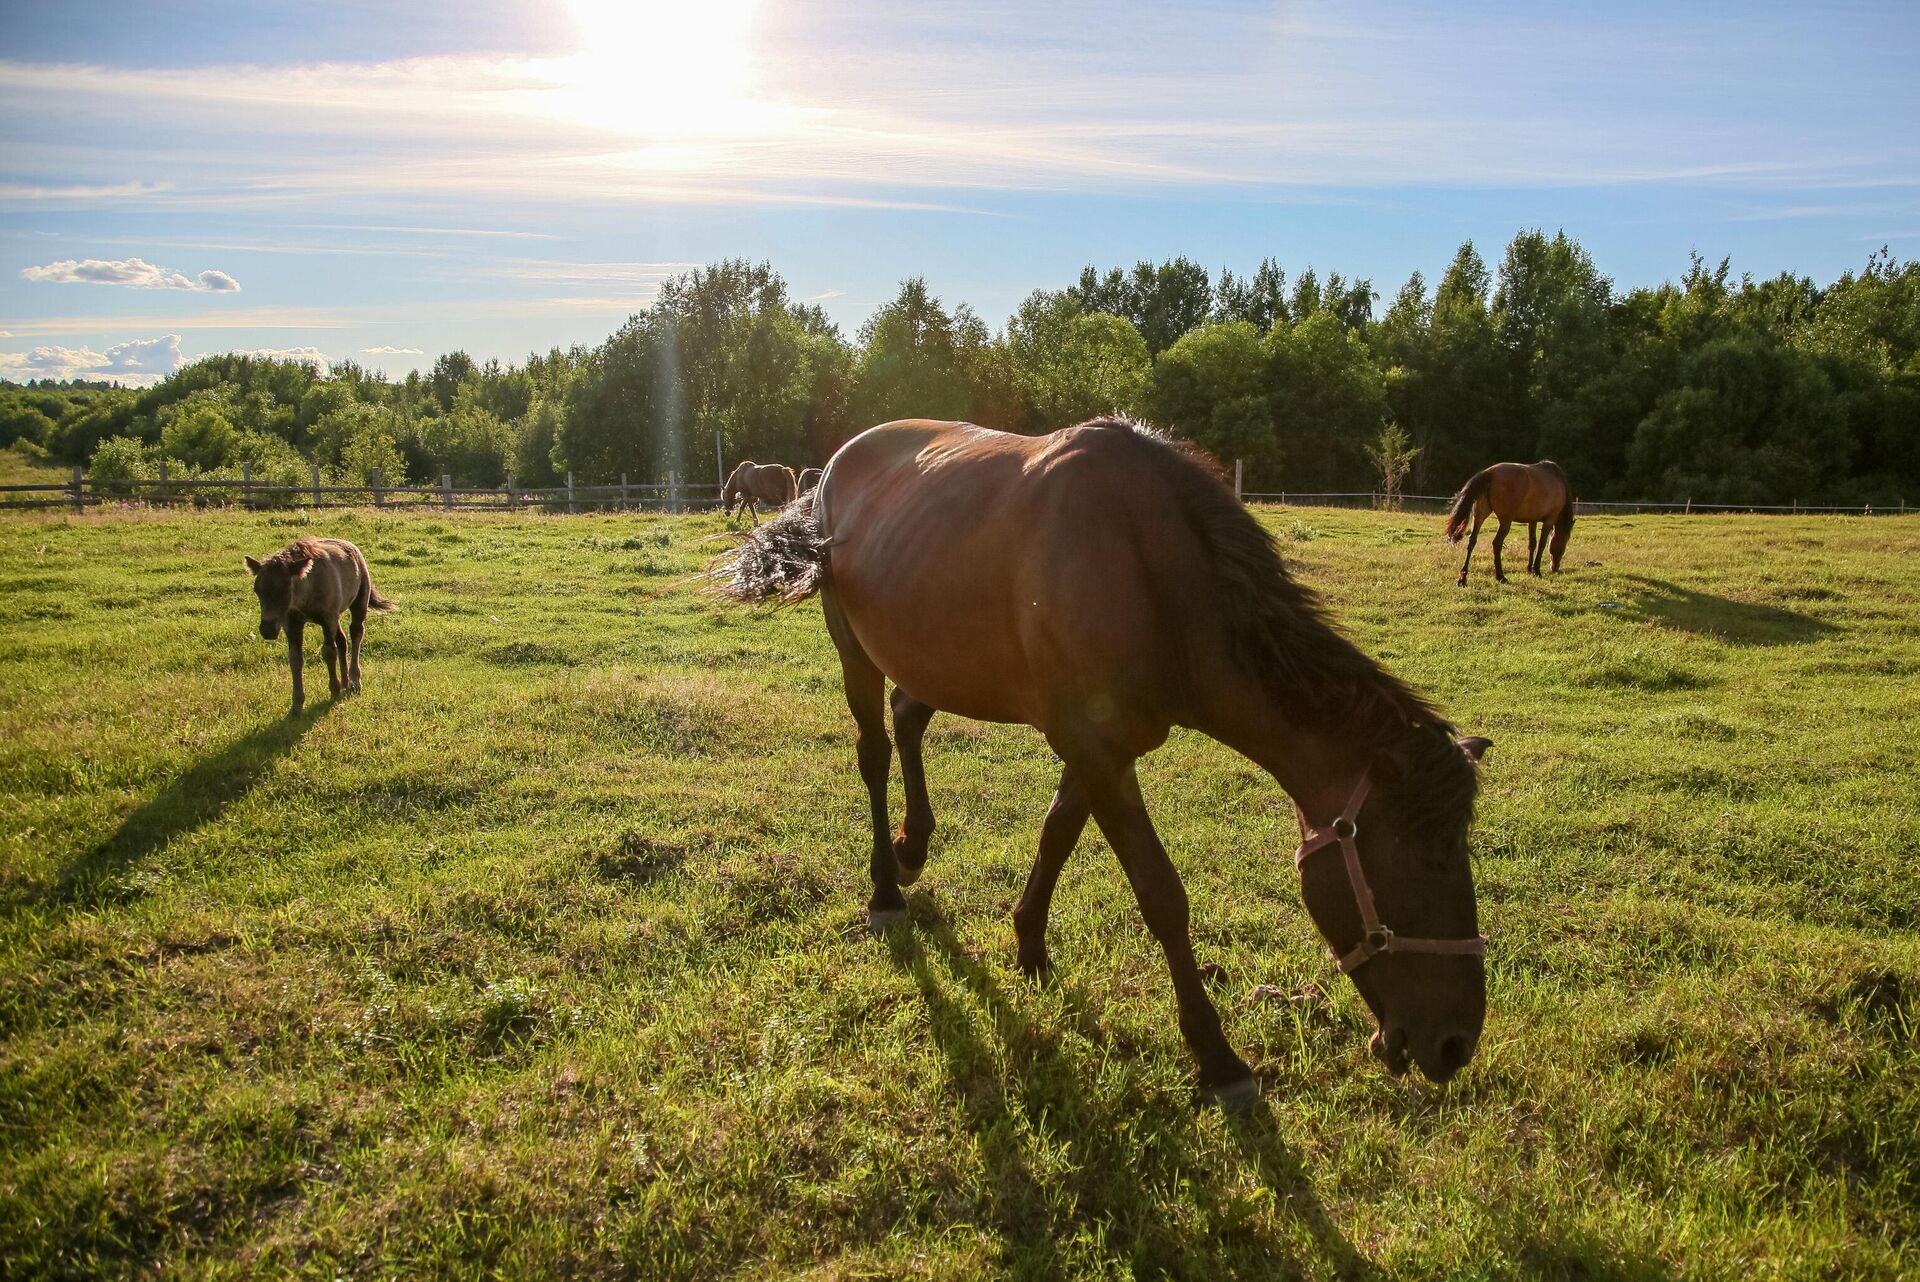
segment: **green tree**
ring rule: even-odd
[[[226,464],[237,442],[237,435],[218,393],[208,390],[193,395],[169,408],[164,417],[160,440],[161,450],[165,457],[177,460],[202,472],[212,472]]]
[[[1151,367],[1146,344],[1129,320],[1106,313],[1084,313],[1071,293],[1035,292],[1008,323],[1007,348],[1021,395],[1030,410],[1034,430],[1049,431],[1107,413],[1133,411],[1138,407]]]
[[[1259,332],[1251,321],[1232,321],[1206,325],[1182,337],[1155,362],[1146,399],[1154,422],[1196,443],[1226,465],[1239,458],[1247,463],[1249,487],[1257,490],[1270,483],[1279,488],[1279,454],[1267,376],[1268,357]]]
[[[963,359],[955,320],[929,291],[923,278],[906,279],[895,299],[877,310],[861,329],[853,398],[856,420],[870,424],[908,417],[963,420],[970,416],[973,389]]]

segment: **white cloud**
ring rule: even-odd
[[[845,296],[846,291],[835,288],[828,288],[814,295],[801,299],[802,302],[821,302]]]
[[[0,353],[0,376],[17,382],[32,379],[67,380],[77,378],[114,381],[129,386],[146,386],[179,369],[184,362],[179,346],[180,335],[170,334],[156,339],[130,341],[112,346],[104,354],[87,347],[40,346],[22,353]]]
[[[191,278],[176,270],[149,263],[137,256],[122,260],[61,260],[41,266],[22,268],[20,278],[41,283],[83,283],[117,285],[141,288],[179,289],[206,292],[238,292],[241,286],[229,274],[216,270],[206,270]]]
[[[63,200],[95,200],[156,195],[172,190],[172,183],[151,184],[136,182],[105,185],[75,185],[53,186],[16,183],[0,183],[0,201]]]
[[[407,347],[381,345],[361,349],[363,354],[372,355],[424,355],[423,349]]]
[[[231,349],[230,355],[263,359],[299,362],[311,365],[324,374],[329,364],[329,357],[320,349],[310,346],[289,348]]]

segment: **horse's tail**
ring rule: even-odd
[[[719,596],[748,605],[773,601],[784,605],[801,601],[817,593],[826,580],[828,540],[816,523],[817,488],[789,504],[777,517],[756,527],[739,546],[717,558],[707,575]]]
[[[381,595],[373,584],[370,567],[362,553],[356,547],[355,551],[368,609],[380,612],[391,612],[398,609],[397,604]]]
[[[1491,484],[1491,469],[1483,469],[1468,480],[1456,496],[1449,515],[1445,531],[1447,540],[1451,543],[1457,542],[1464,536],[1470,523],[1474,506],[1478,499],[1485,494]]]

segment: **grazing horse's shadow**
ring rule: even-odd
[[[1125,1107],[1144,1124],[1116,1127],[1084,1098],[1078,1069],[1057,1047],[1058,1029],[1036,1025],[1003,988],[1001,976],[966,951],[943,910],[924,892],[911,902],[912,926],[888,937],[895,963],[914,978],[928,1007],[929,1024],[997,1195],[990,1213],[1016,1258],[1014,1271],[1053,1277],[1068,1270],[1049,1224],[1049,1197],[1028,1166],[1021,1135],[1028,1126],[1077,1151],[1066,1184],[1080,1216],[1101,1212],[1111,1221],[1114,1249],[1126,1250],[1130,1238],[1136,1263],[1153,1273],[1189,1273],[1196,1265],[1191,1227],[1168,1223],[1151,1188],[1127,1180],[1142,1167],[1141,1132],[1184,1133],[1179,1149],[1193,1148],[1191,1114],[1168,1115],[1165,1103],[1135,1088],[1127,1092]],[[1237,1147],[1280,1205],[1303,1222],[1320,1259],[1272,1262],[1280,1275],[1331,1269],[1340,1278],[1378,1275],[1335,1227],[1265,1104],[1229,1123]],[[1178,1174],[1216,1225],[1234,1219],[1235,1196],[1213,1169],[1182,1155]],[[1110,1047],[1083,994],[1064,992],[1067,1027],[1098,1046]],[[942,988],[942,970],[973,992],[991,1027]],[[1285,1250],[1268,1240],[1241,1244],[1250,1249]]]
[[[116,882],[117,875],[181,837],[213,821],[253,789],[277,759],[285,755],[332,706],[330,700],[310,707],[301,713],[277,719],[230,742],[218,752],[200,760],[125,818],[114,832],[73,861],[62,872],[53,898],[72,903],[114,898],[121,892]]]
[[[1746,602],[1689,589],[1667,581],[1636,574],[1625,577],[1638,591],[1627,603],[1634,614],[1663,626],[1686,632],[1713,635],[1739,646],[1768,646],[1805,644],[1842,631],[1839,626],[1789,609],[1761,603]]]

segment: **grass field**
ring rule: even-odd
[[[936,719],[927,752],[940,828],[905,938],[865,936],[865,810],[835,663],[814,604],[771,615],[725,611],[672,584],[716,551],[717,518],[135,513],[0,519],[0,1255],[9,1276],[1231,1277],[1900,1277],[1920,1259],[1920,518],[1583,518],[1559,578],[1459,588],[1433,519],[1304,509],[1263,515],[1354,637],[1494,746],[1475,838],[1491,1008],[1479,1059],[1447,1089],[1385,1075],[1366,1054],[1366,1010],[1329,964],[1297,900],[1290,806],[1247,762],[1186,734],[1145,763],[1142,782],[1188,888],[1228,1033],[1262,1078],[1267,1102],[1243,1119],[1198,1108],[1163,966],[1110,855],[1090,829],[1056,899],[1053,984],[1022,981],[1009,918],[1056,771],[1035,733]],[[401,613],[370,621],[363,695],[333,706],[311,641],[308,713],[288,721],[284,645],[261,642],[241,555],[323,531],[357,540]],[[1325,1000],[1273,1000],[1314,981]]]

